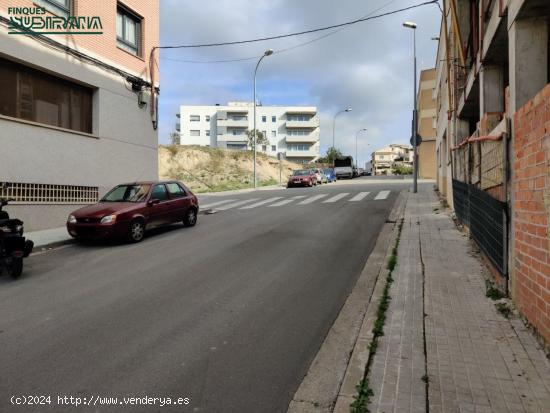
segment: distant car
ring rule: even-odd
[[[318,184],[328,183],[328,181],[324,173],[323,169],[319,168],[315,168],[314,171],[317,181]]]
[[[298,186],[307,186],[311,187],[317,185],[317,178],[313,171],[308,169],[302,170],[295,170],[289,178],[287,184],[287,188]]]
[[[358,176],[364,176],[365,174],[365,170],[362,168],[358,168]]]
[[[118,185],[108,192],[98,203],[78,209],[70,214],[67,221],[67,230],[71,236],[78,239],[93,238],[125,238],[131,242],[140,242],[148,229],[170,223],[181,222],[186,226],[191,227],[196,225],[199,206],[197,197],[183,184],[177,181],[151,181],[124,184]]]
[[[325,176],[326,176],[328,184],[336,181],[337,180],[336,175],[333,168],[327,168],[323,170]]]

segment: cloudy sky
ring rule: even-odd
[[[332,144],[332,120],[336,112],[349,106],[353,108],[352,113],[339,115],[336,125],[336,146],[346,154],[355,154],[355,133],[365,127],[368,131],[359,135],[359,160],[362,164],[372,151],[389,143],[407,143],[410,137],[413,84],[412,56],[413,32],[402,27],[403,20],[417,22],[417,49],[419,70],[434,67],[437,42],[430,39],[439,34],[440,12],[436,5],[428,5],[420,8],[357,24],[321,39],[325,32],[272,41],[241,45],[194,49],[160,50],[161,81],[159,143],[168,143],[180,104],[223,104],[229,100],[252,101],[253,73],[257,58],[269,47],[276,53],[263,61],[258,73],[258,99],[265,105],[305,105],[318,107],[321,125],[321,154]],[[424,0],[161,0],[161,45],[212,43],[271,36],[336,24],[417,4]],[[197,61],[255,58],[254,59],[228,63],[192,63]]]

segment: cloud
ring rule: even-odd
[[[193,49],[161,50],[161,58],[188,60],[218,60],[259,56],[268,48],[273,48],[277,53],[265,59],[258,73],[258,97],[264,104],[313,105],[318,107],[321,124],[321,151],[332,145],[332,129],[334,113],[351,105],[354,111],[337,116],[336,144],[344,153],[355,154],[355,135],[359,129],[368,128],[359,138],[359,158],[362,163],[374,149],[395,142],[405,143],[409,140],[413,99],[412,30],[401,27],[404,20],[412,20],[418,23],[417,46],[419,69],[435,66],[436,43],[429,39],[439,33],[441,15],[436,5],[421,8],[358,24],[306,45],[283,52],[277,52],[323,36],[326,32],[273,41],[236,46]],[[160,2],[161,12],[161,45],[204,43],[248,39],[310,29],[356,19],[384,6],[378,13],[417,4],[421,0],[374,0],[367,2],[352,0],[303,0],[299,1],[283,0],[257,1],[248,0],[184,1],[164,0]],[[180,104],[205,104],[224,103],[228,100],[252,100],[252,83],[255,60],[231,63],[201,64],[184,63],[161,59],[161,88],[159,141],[166,144],[176,121],[175,115]]]

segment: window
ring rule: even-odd
[[[276,116],[272,116],[272,118],[271,118],[273,123],[277,122],[276,121]]]
[[[294,144],[290,145],[291,144],[287,145],[287,149],[290,151],[307,151],[310,149],[309,145],[303,144]]]
[[[143,185],[137,184],[131,185],[120,185],[114,188],[105,195],[101,200],[101,202],[139,202],[145,198],[149,192],[150,188],[150,185],[144,184]]]
[[[168,197],[165,185],[164,184],[154,185],[154,187],[151,195],[151,199],[157,199],[161,201],[165,201]]]
[[[190,115],[190,122],[199,122],[200,120],[200,115]]]
[[[205,121],[208,122],[210,121],[210,115],[206,115],[205,117]]]
[[[287,135],[296,136],[305,136],[309,135],[310,132],[309,131],[301,130],[288,130],[287,133]]]
[[[137,56],[141,56],[141,18],[140,18],[126,8],[119,5],[117,9],[117,20],[116,24],[117,38],[117,46],[126,51]]]
[[[262,131],[262,134],[264,138],[267,138],[267,131],[263,130],[265,131]]]
[[[277,132],[275,131],[271,131],[271,135],[272,137],[276,137],[277,136]]]
[[[272,152],[275,152],[276,150],[276,145],[272,145],[271,148]]]
[[[69,17],[71,13],[71,0],[35,0],[34,2],[38,5],[44,8],[53,14],[62,17]]]
[[[200,136],[200,130],[190,130],[190,136]]]
[[[166,186],[170,195],[170,198],[181,198],[186,196],[186,193],[180,185],[176,183],[167,183]]]
[[[287,115],[287,120],[290,121],[309,121],[311,118],[311,116],[309,115]]]
[[[264,122],[264,124],[267,120],[266,116],[262,116],[262,122]]]
[[[239,129],[233,129],[232,132],[232,134],[236,136],[239,135],[243,135],[245,134],[245,130]]]
[[[80,85],[4,59],[0,59],[0,114],[16,118],[92,134],[92,99],[93,93],[92,89]]]
[[[267,151],[267,145],[262,145],[262,151],[265,151],[263,152]]]
[[[98,187],[45,184],[21,183],[13,182],[0,182],[0,198],[12,199],[14,203],[37,204],[89,204],[98,202]]]
[[[210,136],[210,130],[206,130],[205,132],[206,136]]]

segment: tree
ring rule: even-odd
[[[327,150],[326,155],[323,157],[318,159],[317,162],[322,163],[331,164],[333,163],[335,158],[341,157],[342,155],[341,151],[333,147],[329,147]]]
[[[261,131],[257,131],[256,141],[257,145],[269,144],[268,143],[270,142],[268,140]],[[248,140],[248,147],[252,148],[253,151],[254,147],[254,130],[247,130],[246,133]]]

